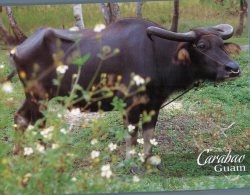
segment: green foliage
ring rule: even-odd
[[[90,54],[89,53],[85,55],[82,56],[84,57],[76,58],[71,62],[74,64],[78,66],[78,67],[82,67],[88,60],[90,58]]]
[[[121,189],[129,187],[133,181],[131,177],[125,177],[119,176],[119,172],[121,168],[129,169],[128,164],[120,167],[123,158],[120,154],[123,148],[120,143],[124,140],[128,133],[124,130],[124,126],[119,130],[107,126],[107,122],[100,117],[88,120],[81,116],[80,109],[73,109],[69,112],[66,110],[77,102],[85,100],[88,106],[96,102],[96,98],[99,100],[113,94],[112,90],[117,90],[116,87],[119,86],[120,80],[116,82],[108,82],[108,75],[103,75],[99,84],[93,80],[90,91],[81,87],[78,83],[82,67],[89,57],[89,54],[74,61],[75,65],[78,66],[78,73],[74,76],[73,85],[69,97],[56,97],[49,101],[40,101],[41,106],[49,110],[41,110],[45,119],[38,120],[34,127],[30,125],[24,133],[15,130],[11,115],[8,115],[13,105],[8,103],[8,95],[14,101],[13,86],[8,83],[9,89],[4,89],[5,82],[0,85],[1,89],[0,93],[6,101],[1,101],[0,107],[2,111],[7,111],[5,117],[8,121],[1,120],[1,128],[5,132],[0,137],[6,140],[0,143],[1,148],[0,159],[0,176],[4,180],[0,184],[0,192],[3,194],[33,194],[38,191],[42,194],[60,194],[65,193],[94,192],[102,192],[105,190],[112,192],[116,192]],[[144,79],[138,75],[134,75],[142,82],[138,88],[133,81],[128,88],[135,89],[132,91],[123,86],[126,96],[136,95],[142,91]],[[124,113],[126,105],[123,100],[116,97],[113,100],[114,109],[119,111],[118,116]],[[53,81],[56,86],[60,87],[62,77],[65,71],[58,71],[58,78]],[[117,50],[113,50],[116,52],[103,54],[103,59],[107,59],[117,54]],[[46,119],[46,128],[39,127]],[[139,160],[135,158],[131,163],[136,164]],[[87,111],[88,107],[83,107],[81,111]],[[21,90],[20,83],[16,82],[19,90]],[[103,112],[100,108],[98,116]],[[17,155],[13,155],[13,151],[17,151]],[[71,116],[67,123],[66,118]],[[98,67],[101,68],[102,64],[101,62]],[[5,70],[5,66],[0,68]],[[5,71],[0,73],[5,75]],[[124,178],[127,182],[124,184]],[[80,96],[78,92],[82,92]],[[61,104],[57,104],[59,100]]]
[[[124,100],[117,98],[113,98],[113,105],[118,112],[102,113],[91,120],[85,115],[74,118],[70,118],[68,122],[65,122],[68,112],[64,106],[55,103],[59,100],[66,101],[65,97],[57,97],[50,101],[47,106],[49,110],[44,113],[47,119],[47,128],[42,130],[35,126],[26,131],[23,137],[15,133],[13,126],[13,119],[12,115],[20,105],[23,98],[22,89],[18,80],[14,79],[14,90],[19,93],[6,94],[0,90],[1,97],[0,106],[1,113],[0,130],[0,174],[3,179],[0,183],[0,194],[33,194],[39,192],[46,194],[75,193],[124,192],[131,191],[135,192],[175,190],[206,189],[240,187],[249,187],[249,175],[238,176],[233,173],[223,175],[213,173],[211,165],[202,170],[197,167],[196,160],[197,155],[191,152],[209,148],[225,150],[229,147],[236,151],[247,151],[247,130],[250,126],[249,115],[249,83],[248,54],[244,52],[235,58],[241,65],[241,77],[235,80],[216,84],[206,83],[195,91],[183,97],[182,101],[185,108],[179,110],[163,109],[160,114],[156,132],[159,141],[163,139],[159,146],[154,148],[154,153],[160,154],[163,164],[163,173],[151,167],[143,177],[139,175],[140,183],[133,182],[133,176],[129,174],[131,166],[141,165],[141,161],[137,158],[133,161],[123,161],[125,149],[124,144],[124,137],[128,134],[123,125],[121,113],[125,107]],[[25,148],[32,148],[33,153],[27,156],[16,156],[12,155],[13,144],[19,142]],[[101,167],[109,163],[113,176],[109,179],[101,176]],[[142,122],[150,121],[154,112],[142,114]],[[233,126],[222,134],[221,128],[229,125],[233,122],[237,122]],[[92,160],[91,156],[92,151],[99,151],[100,155]],[[110,143],[117,144],[117,149],[111,152],[109,147]],[[11,70],[5,67],[0,73],[3,77]],[[46,143],[45,151],[38,139],[43,139]],[[7,64],[6,56],[3,52],[2,63]],[[141,150],[141,144],[135,149],[138,154]],[[52,127],[52,131],[46,134],[42,133]],[[91,144],[96,138],[98,143]],[[87,99],[91,100],[91,95]]]
[[[117,97],[114,97],[113,100],[112,105],[114,106],[113,110],[116,111],[124,111],[125,107],[126,107],[126,103],[121,99]]]

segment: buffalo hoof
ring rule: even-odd
[[[15,123],[15,129],[18,131],[23,133],[27,128],[29,123],[27,119],[20,115],[16,114],[14,119]]]
[[[14,156],[15,155],[20,155],[22,150],[21,146],[19,144],[15,144],[12,150]]]

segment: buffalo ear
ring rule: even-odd
[[[174,63],[180,65],[180,64],[185,65],[190,64],[191,60],[190,59],[190,55],[188,49],[186,48],[186,44],[184,43],[185,44],[180,44],[178,47],[173,60]]]
[[[235,54],[239,54],[241,50],[240,46],[238,44],[232,43],[224,43],[224,48],[228,54],[234,55]]]

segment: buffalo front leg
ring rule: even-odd
[[[147,123],[144,123],[143,126],[143,135],[144,143],[143,147],[144,151],[144,155],[145,161],[151,156],[152,156],[152,145],[151,141],[154,137],[154,132],[158,116],[158,113],[160,112],[156,112],[152,117],[151,121]]]
[[[126,160],[132,159],[131,158],[131,152],[134,146],[136,145],[138,136],[138,127],[134,127],[136,128],[133,131],[133,133],[129,133],[126,138]]]
[[[133,109],[128,113],[127,118],[124,118],[124,122],[126,129],[127,127],[128,134],[126,138],[126,160],[132,159],[131,158],[131,152],[132,148],[136,145],[138,136],[138,125],[140,118],[140,113],[138,107],[137,109]]]
[[[154,128],[150,128],[150,129],[143,130],[143,135],[144,143],[143,147],[144,155],[145,159],[150,158],[148,157],[152,156],[152,147],[150,141],[151,140],[153,139],[154,133]]]

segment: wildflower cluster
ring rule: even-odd
[[[145,85],[151,80],[139,74],[131,73],[131,80],[128,86],[123,83],[123,75],[115,75],[101,74],[100,83],[96,84],[95,80],[99,74],[104,61],[119,54],[119,48],[112,48],[107,45],[100,45],[101,49],[97,57],[99,58],[101,62],[88,86],[84,89],[78,84],[81,71],[89,57],[89,55],[73,60],[72,64],[76,65],[78,69],[76,73],[72,75],[72,88],[68,96],[64,97],[58,96],[49,100],[38,101],[42,108],[49,108],[47,109],[40,109],[45,118],[39,119],[34,125],[29,125],[23,135],[19,134],[13,139],[16,145],[15,151],[20,155],[20,163],[22,167],[19,170],[14,158],[9,158],[3,161],[4,166],[11,165],[5,173],[0,175],[3,179],[8,180],[9,175],[16,176],[15,182],[21,184],[22,189],[15,188],[19,190],[25,190],[39,185],[44,194],[59,193],[58,189],[44,188],[49,181],[51,186],[58,186],[58,182],[78,186],[83,186],[82,191],[87,191],[96,184],[105,186],[107,182],[114,182],[120,178],[117,175],[117,169],[125,168],[128,169],[135,164],[141,167],[141,162],[145,162],[145,155],[141,149],[145,141],[142,137],[137,139],[139,146],[133,148],[128,152],[132,155],[131,164],[123,163],[123,158],[122,153],[126,151],[123,142],[127,134],[131,134],[141,128],[141,124],[130,124],[126,127],[127,131],[124,131],[124,127],[114,128],[104,122],[105,115],[102,117],[90,119],[84,114],[92,103],[96,103],[100,109],[98,111],[99,116],[101,116],[101,100],[109,98],[113,99],[112,104],[114,111],[118,111],[121,117],[126,118],[126,98],[136,95],[145,90]],[[58,92],[61,86],[61,80],[68,72],[71,65],[63,64],[61,59],[63,54],[59,52],[53,55],[55,68],[57,78],[53,82]],[[8,95],[13,93],[15,86],[10,82],[4,82],[0,87],[3,92]],[[98,25],[94,28],[98,40],[105,28],[104,25]],[[133,103],[134,106],[147,101],[145,97],[137,97]],[[142,180],[137,176],[127,176],[130,178],[128,183],[138,183]],[[77,108],[73,105],[83,101],[87,102],[86,107]],[[160,160],[152,157],[151,164],[156,164]],[[153,146],[157,146],[157,141],[154,139],[149,141]],[[113,97],[116,92],[122,93],[122,97]],[[27,76],[25,72],[21,73],[24,80]],[[0,70],[5,68],[5,65],[0,65]],[[14,124],[13,127],[18,129],[18,124]],[[88,180],[91,186],[85,185]],[[144,118],[152,114],[144,114]],[[10,51],[14,54],[17,50]],[[60,186],[60,189],[67,189]],[[16,195],[16,191],[12,193]]]
[[[56,70],[57,70],[57,72],[61,74],[65,74],[68,69],[68,67],[69,66],[65,65],[62,64],[58,66]]]

